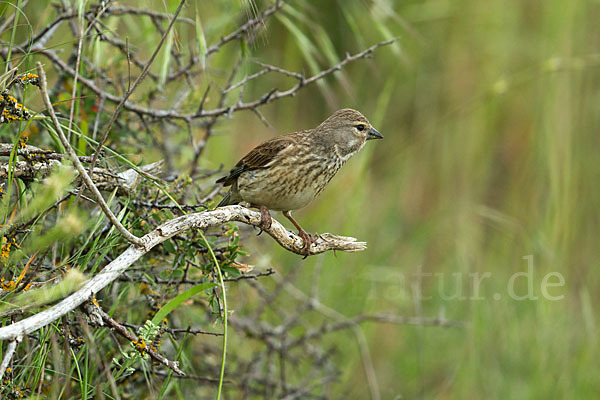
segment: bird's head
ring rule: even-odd
[[[359,111],[351,109],[342,109],[337,111],[328,118],[316,128],[316,132],[330,145],[334,146],[341,157],[350,156],[362,148],[367,140],[384,138]]]

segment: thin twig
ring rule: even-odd
[[[152,63],[158,54],[177,18],[186,0],[181,0],[177,9],[167,29],[161,39],[155,50],[138,77],[125,94],[118,104],[110,120],[107,125],[101,138],[98,142],[91,164],[91,168],[93,168],[111,129],[113,124],[118,117],[124,105],[129,97],[145,77]]]
[[[78,172],[100,207],[110,221],[123,236],[129,242],[137,246],[144,246],[144,242],[139,238],[128,231],[121,223],[112,212],[96,186],[79,160],[75,152],[66,138],[55,113],[47,91],[47,81],[45,73],[40,62],[37,62],[37,68],[40,79],[40,88],[44,103],[56,128],[57,135],[65,148]]]
[[[172,14],[158,12],[147,9],[141,9],[115,4],[111,4],[108,9],[109,14],[116,16],[126,14],[138,15],[142,15],[154,18],[171,19],[171,20],[175,19],[179,22],[182,22],[194,26],[196,22],[190,18],[173,16]]]
[[[202,335],[215,336],[219,337],[224,335],[222,333],[214,332],[209,332],[202,329],[192,329],[191,327],[185,328],[167,328],[161,327],[162,331],[172,334],[181,334]],[[142,326],[126,322],[121,322],[122,325],[136,330],[142,327]]]
[[[207,57],[212,54],[216,52],[225,44],[239,38],[246,33],[251,29],[256,26],[264,23],[264,19],[268,17],[278,11],[286,3],[283,1],[277,1],[274,5],[266,10],[258,16],[248,21],[237,29],[229,34],[225,36],[217,43],[209,47],[206,52]]]
[[[225,94],[241,86],[245,86],[249,81],[257,78],[266,74],[270,72],[278,72],[286,76],[292,77],[302,82],[305,78],[303,75],[295,72],[288,71],[279,67],[255,61],[256,64],[262,66],[263,69],[253,74],[247,76],[243,79],[236,83],[231,85],[224,90]]]

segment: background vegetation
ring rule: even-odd
[[[368,251],[352,254],[324,254],[303,259],[280,248],[268,237],[253,238],[252,231],[240,226],[242,248],[249,253],[236,261],[254,266],[253,274],[273,268],[275,275],[228,284],[228,301],[233,311],[225,389],[226,398],[499,398],[592,398],[600,391],[598,338],[600,199],[598,166],[600,114],[600,2],[589,0],[459,1],[291,1],[265,20],[265,26],[205,57],[206,49],[274,3],[236,1],[188,2],[180,14],[192,23],[178,23],[132,100],[180,112],[195,112],[209,84],[206,108],[219,106],[219,93],[240,58],[233,82],[262,69],[258,62],[312,75],[376,43],[397,36],[397,42],[288,97],[258,108],[272,128],[250,111],[238,111],[212,125],[210,117],[194,120],[188,127],[180,120],[154,120],[125,110],[112,129],[106,145],[128,161],[104,151],[100,166],[120,170],[164,159],[166,189],[183,204],[216,203],[213,171],[228,167],[255,144],[276,134],[313,127],[339,107],[360,109],[386,139],[369,145],[346,165],[317,201],[296,215],[307,230],[353,236],[369,242]],[[165,334],[161,349],[195,379],[186,380],[150,372],[157,366],[135,358],[130,365],[137,372],[125,378],[127,342],[107,329],[89,329],[80,311],[24,340],[13,359],[11,382],[5,382],[3,396],[18,387],[28,396],[59,398],[139,396],[183,398],[215,396],[220,360],[221,339],[205,335]],[[125,249],[126,244],[87,203],[70,198],[60,210],[48,213],[14,235],[21,248],[4,261],[3,279],[14,281],[36,250],[40,251],[38,275],[53,280],[72,267],[90,275]],[[146,256],[124,279],[101,291],[101,305],[114,319],[141,326],[151,311],[191,286],[173,284],[180,276],[179,254],[201,266],[189,276],[199,282],[215,280],[200,237],[192,234]],[[2,56],[21,73],[31,71],[39,59],[49,73],[52,99],[63,116],[69,116],[73,79],[57,73],[47,55],[16,49],[67,9],[77,14],[97,6],[95,2],[65,0],[56,5],[22,1],[0,4]],[[53,187],[18,179],[5,185],[4,223],[18,226],[79,185],[57,175]],[[81,75],[114,81],[106,90],[121,95],[128,86],[128,58],[103,41],[92,28],[82,43]],[[102,19],[107,36],[121,39],[141,61],[149,59],[162,35],[149,17],[126,14]],[[221,332],[218,291],[211,289],[173,311],[168,326]],[[116,198],[114,205],[134,233],[146,232],[149,226],[172,217],[177,211],[146,208],[133,200],[159,195],[155,185],[145,182],[138,192]],[[80,83],[76,88],[75,130],[97,141],[116,104],[102,102]],[[62,151],[39,121],[2,125],[1,142],[17,145],[25,135],[33,146]],[[61,26],[45,45],[74,68],[78,17]],[[275,88],[283,90],[296,84],[294,78],[273,72],[248,83],[241,96],[253,100]],[[510,298],[507,286],[515,273],[529,271],[535,300]],[[232,252],[222,251],[224,265],[237,255],[234,227],[226,226],[208,239],[216,249],[234,245]],[[27,88],[17,99],[33,111],[44,108],[36,88]],[[553,301],[541,292],[543,276],[556,271],[564,277],[564,286],[549,288]],[[196,72],[169,80],[191,54],[200,57]],[[173,14],[177,1],[146,1],[143,9]],[[287,355],[277,351],[276,342],[307,341],[307,346]],[[73,134],[70,141],[84,155],[94,154],[93,143]],[[522,296],[530,289],[524,276],[515,280],[515,292]],[[273,338],[273,326],[294,326],[285,336]],[[69,347],[69,326],[84,343]],[[5,304],[15,301],[13,288],[3,286]],[[476,292],[472,277],[490,273]],[[208,131],[211,135],[201,154],[196,151]],[[370,316],[359,325],[347,321],[354,316]],[[241,91],[233,91],[225,100],[233,105]],[[4,309],[4,326],[17,317]],[[141,72],[131,59],[131,81]],[[141,7],[137,2],[121,1],[122,6]],[[227,277],[240,275],[230,267]]]

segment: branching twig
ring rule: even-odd
[[[347,64],[356,60],[369,57],[377,48],[391,44],[398,40],[396,37],[388,40],[380,42],[360,52],[353,55],[347,54],[345,58],[339,63],[324,70],[306,79],[300,79],[296,85],[285,91],[281,91],[273,89],[265,93],[257,100],[245,103],[241,102],[224,110],[219,108],[204,112],[204,116],[214,115],[218,115],[239,110],[253,109],[264,104],[270,103],[285,97],[294,96],[298,90],[319,80],[332,73],[340,70]]]
[[[224,335],[222,333],[214,332],[210,332],[200,329],[194,329],[190,327],[186,328],[161,328],[162,331],[172,334],[183,334],[200,335],[204,335],[220,337]],[[122,322],[121,324],[126,327],[128,327],[137,330],[142,326],[126,322]]]
[[[99,141],[91,163],[91,168],[93,168],[96,162],[102,148],[114,123],[118,117],[122,108],[129,97],[145,77],[152,63],[158,54],[174,24],[186,0],[181,0],[179,5],[167,29],[163,35],[155,50],[146,64],[144,68],[138,77],[119,102],[110,120],[105,128],[103,135]]]
[[[193,19],[184,17],[178,17],[171,14],[158,12],[148,9],[143,9],[135,8],[117,4],[111,4],[108,8],[107,12],[112,15],[116,16],[126,14],[138,15],[142,15],[147,16],[153,18],[170,19],[174,19],[181,22],[194,26],[195,22]]]
[[[369,314],[359,315],[355,317],[330,323],[323,324],[320,328],[313,330],[307,332],[296,340],[288,344],[289,347],[298,346],[306,341],[318,338],[325,334],[354,327],[364,322],[374,322],[394,324],[404,325],[427,326],[454,327],[464,327],[465,323],[461,321],[451,320],[447,320],[443,318],[411,317],[402,316],[391,314],[380,313],[378,314]]]
[[[216,52],[225,44],[239,38],[246,33],[255,26],[263,23],[264,19],[268,17],[278,11],[284,5],[284,1],[277,1],[275,5],[264,11],[261,15],[251,19],[234,31],[227,35],[222,38],[219,42],[214,45],[209,47],[206,52],[206,56]]]
[[[167,118],[189,121],[193,119],[199,119],[227,115],[240,110],[250,110],[283,98],[293,96],[301,89],[339,70],[348,63],[364,58],[368,58],[377,48],[394,43],[398,39],[394,38],[376,44],[361,52],[351,55],[347,55],[341,62],[299,82],[288,90],[282,91],[271,89],[255,100],[247,102],[240,102],[231,106],[222,106],[211,109],[202,108],[192,113],[184,113],[171,109],[159,109],[144,107],[128,100],[122,105],[126,110],[160,119]],[[36,47],[30,50],[48,57],[56,66],[59,70],[74,77],[75,72],[73,68],[59,57],[55,51]],[[116,103],[121,102],[122,97],[106,92],[92,80],[79,75],[79,81],[99,96],[103,97],[107,100]],[[12,50],[24,53],[29,53],[25,49],[15,46]],[[6,50],[0,48],[0,54],[6,54]]]
[[[122,325],[108,315],[103,309],[92,302],[90,302],[89,307],[92,308],[91,312],[100,316],[103,322],[131,342],[137,342],[141,339],[130,332]],[[176,373],[182,376],[186,374],[179,368],[179,363],[168,359],[153,349],[150,345],[146,345],[143,349],[143,352],[147,353],[151,358],[164,365]]]

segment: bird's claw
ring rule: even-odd
[[[261,220],[259,236],[262,232],[262,231],[270,229],[272,225],[272,218],[267,208],[265,207],[260,207]]]
[[[304,244],[300,252],[301,255],[304,255],[303,259],[306,259],[310,254],[311,256],[311,252],[310,248],[312,244],[316,242],[316,239],[313,239],[312,235],[308,233],[303,230],[302,230],[298,232],[298,234],[302,239],[304,243]]]

